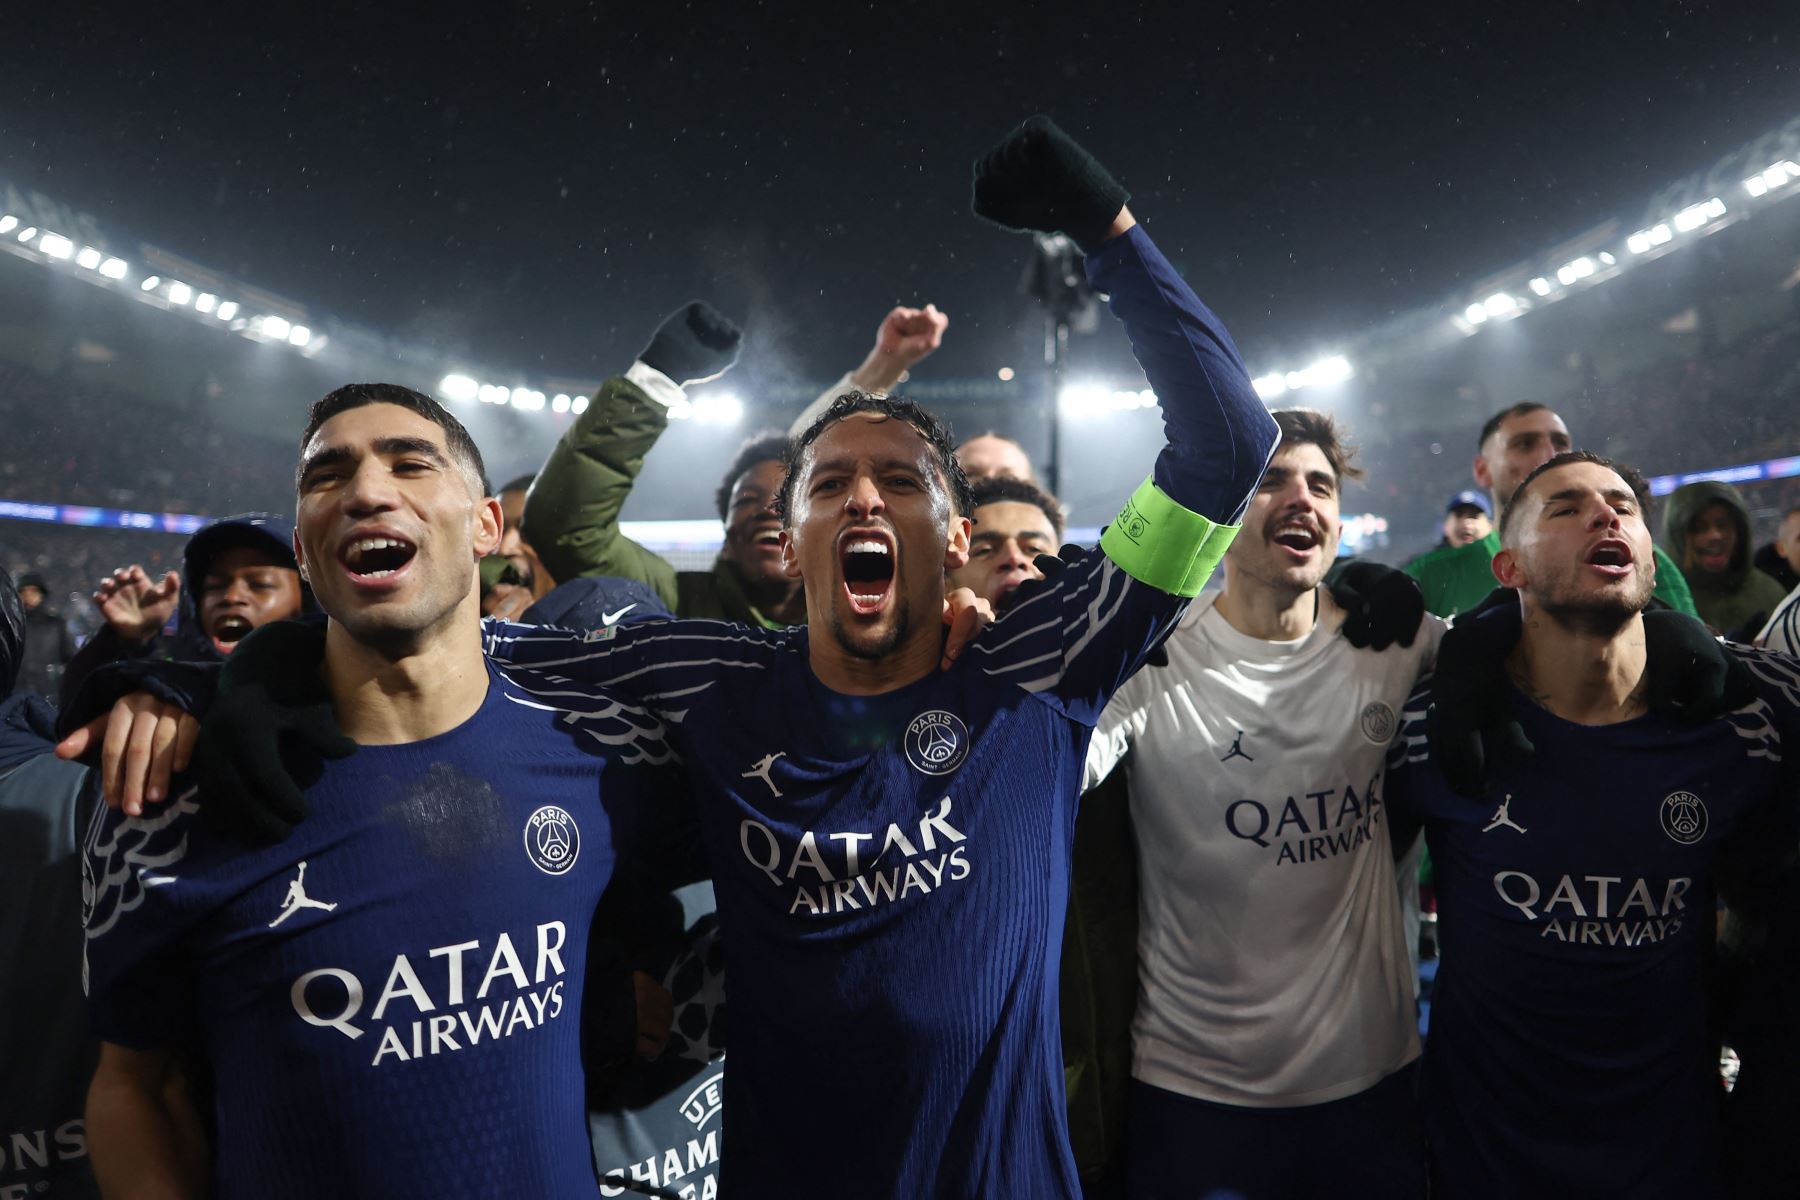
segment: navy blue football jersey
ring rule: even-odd
[[[191,788],[138,819],[108,812],[95,822],[86,843],[87,967],[92,1020],[103,1039],[138,1049],[196,1045],[216,1075],[217,1196],[592,1196],[597,1192],[584,1112],[580,1016],[589,922],[619,856],[660,856],[680,870],[679,812],[687,804],[657,722],[640,710],[592,701],[574,707],[550,697],[530,673],[493,671],[484,705],[462,726],[420,743],[360,747],[306,790],[312,814],[280,845],[254,849],[212,835]]]
[[[1780,656],[1732,646],[1753,670],[1761,693],[1754,703],[1724,718],[1691,727],[1656,713],[1614,725],[1584,726],[1562,720],[1508,685],[1513,712],[1537,751],[1530,759],[1493,762],[1488,795],[1480,801],[1455,795],[1430,763],[1425,727],[1431,684],[1425,681],[1409,703],[1391,751],[1388,800],[1394,820],[1422,822],[1436,875],[1441,960],[1425,1057],[1428,1133],[1437,1177],[1456,1197],[1577,1196],[1687,1197],[1716,1195],[1721,1176],[1719,1044],[1708,992],[1718,902],[1753,903],[1772,888],[1797,832],[1791,758],[1800,706],[1800,664]]]

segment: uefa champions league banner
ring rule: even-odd
[[[0,499],[0,519],[8,519],[75,526],[130,529],[186,535],[194,533],[215,518],[190,514],[142,512],[107,507],[49,504]]]

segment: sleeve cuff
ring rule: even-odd
[[[652,400],[666,409],[685,401],[685,394],[679,383],[638,359],[625,373],[624,378],[638,387]]]

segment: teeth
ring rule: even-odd
[[[775,530],[767,530],[755,535],[754,540],[755,544],[779,544],[779,531]]]
[[[872,540],[860,540],[850,543],[846,548],[846,553],[874,553],[884,555],[888,554],[888,549],[885,543]]]
[[[857,595],[853,594],[853,599],[860,604],[864,605],[871,606],[879,602],[882,598],[881,594],[871,595]]]

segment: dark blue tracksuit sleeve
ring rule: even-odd
[[[1222,323],[1200,300],[1153,243],[1141,225],[1104,244],[1085,261],[1091,286],[1109,295],[1111,310],[1124,324],[1134,352],[1158,398],[1164,418],[1168,444],[1157,459],[1154,476],[1158,486],[1181,506],[1220,524],[1237,524],[1279,440],[1279,429],[1256,393],[1240,356]]]

